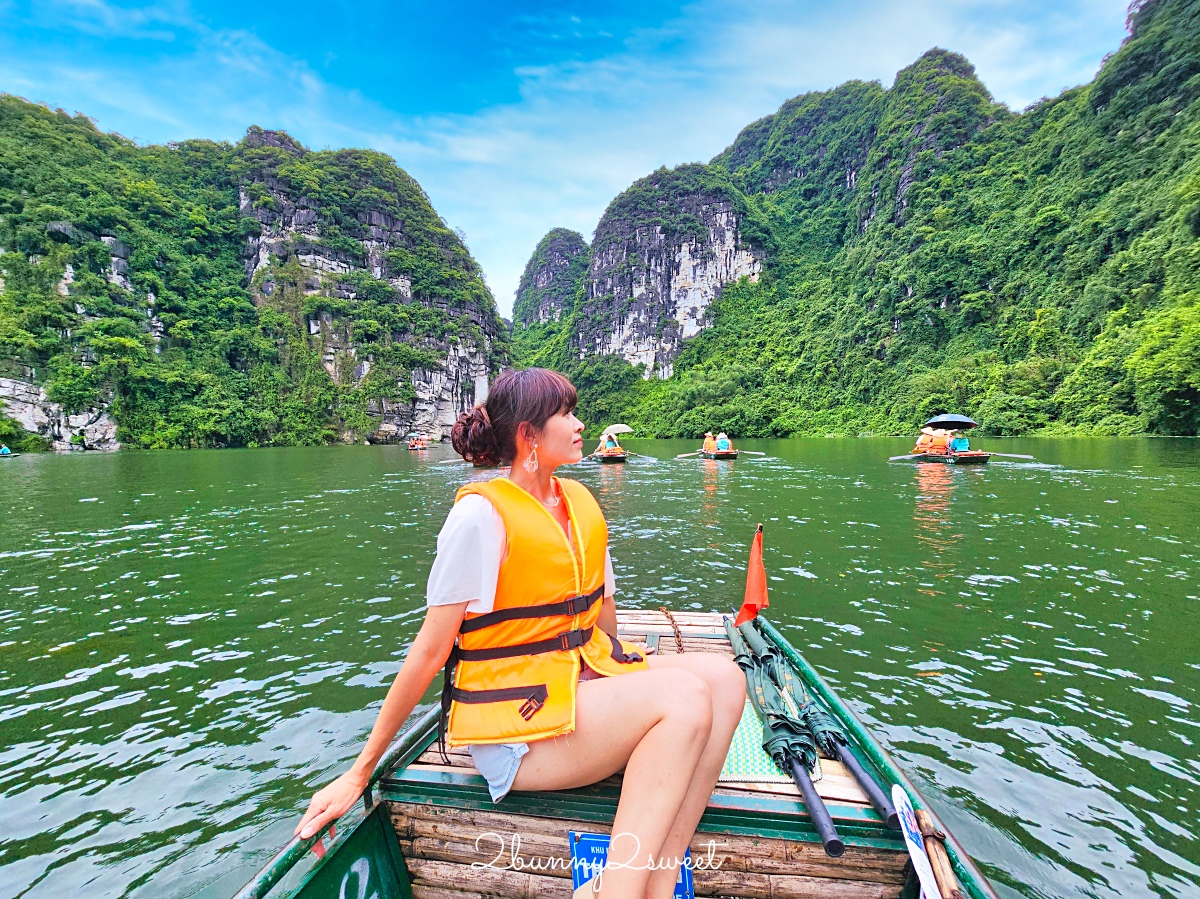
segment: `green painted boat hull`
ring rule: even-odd
[[[927,454],[913,455],[913,461],[961,465],[970,464],[984,464],[988,462],[991,456],[987,453],[983,453],[967,455],[963,454]]]
[[[499,810],[492,802],[484,779],[469,769],[410,766],[436,740],[437,709],[429,709],[402,732],[378,766],[363,797],[364,815],[355,823],[339,822],[339,833],[320,860],[300,878],[295,871],[322,835],[303,841],[294,839],[237,895],[236,899],[313,899],[328,897],[367,897],[413,899],[411,878],[388,812],[388,803],[438,807],[470,814],[473,810],[611,825],[620,791],[611,781],[569,791],[511,793]],[[715,794],[699,825],[702,832],[819,844],[820,840],[799,798],[752,793],[735,795]],[[882,784],[900,783],[918,808],[930,808],[883,747],[826,682],[769,621],[759,617],[764,635],[774,643],[820,704],[841,723],[861,764]],[[830,803],[829,810],[846,845],[903,853],[903,837],[888,827],[870,806]],[[965,896],[975,899],[998,899],[997,894],[960,845],[933,814],[935,825],[947,834],[946,850]],[[920,895],[910,875],[900,898]]]

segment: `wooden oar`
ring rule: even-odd
[[[765,452],[753,451],[744,450],[744,449],[742,450],[738,450],[739,453],[751,455],[764,456],[768,455]]]
[[[1030,460],[1035,460],[1036,456],[1019,454],[1002,453],[987,451],[990,455],[1011,458]]]
[[[679,459],[694,456],[698,456],[704,451],[702,450],[688,453],[678,454],[675,458]]]
[[[910,454],[906,455],[902,455],[890,457],[887,461],[893,461],[910,460],[918,458],[925,454]]]
[[[637,453],[632,451],[626,450],[629,455],[635,456],[646,459],[652,461],[659,461],[656,457],[652,457],[642,454]]]

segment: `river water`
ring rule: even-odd
[[[665,461],[690,443],[635,441],[629,446],[664,460],[573,470],[597,495],[610,521],[620,605],[725,611],[740,600],[747,546],[756,522],[764,522],[771,617],[875,730],[1005,896],[1070,897],[1200,896],[1197,782],[1200,778],[1200,443],[1180,440],[1009,440],[993,448],[1036,455],[1040,462],[997,461],[979,470],[887,462],[904,440],[747,441],[770,456],[729,462]],[[0,896],[228,897],[286,840],[308,794],[352,759],[422,617],[423,593],[437,535],[457,485],[475,474],[440,448],[416,455],[398,447],[21,456],[0,467]]]

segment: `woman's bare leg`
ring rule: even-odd
[[[577,696],[576,729],[571,735],[532,743],[518,770],[513,786],[517,790],[559,790],[592,784],[624,769],[623,786],[613,826],[614,837],[609,856],[611,868],[605,868],[598,897],[605,899],[642,899],[647,893],[650,860],[659,858],[693,781],[696,768],[711,736],[713,702],[706,680],[684,667],[656,667],[650,670],[579,683]]]
[[[741,717],[746,698],[744,674],[731,659],[710,653],[692,653],[649,657],[652,671],[687,670],[704,680],[712,698],[712,725],[708,741],[701,754],[693,774],[693,778],[661,850],[660,857],[665,866],[651,874],[646,893],[647,899],[668,899],[673,893],[678,870],[720,774],[735,730]]]

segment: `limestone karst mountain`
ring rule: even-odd
[[[544,322],[556,322],[573,311],[576,294],[587,270],[589,247],[581,235],[568,229],[556,228],[547,233],[539,243],[526,266],[516,293],[513,310],[513,321],[523,326]]]
[[[648,376],[669,377],[683,341],[698,334],[708,323],[709,307],[721,295],[724,285],[744,277],[756,282],[761,271],[764,248],[753,244],[746,234],[762,223],[746,221],[753,213],[723,171],[696,164],[657,172],[638,182],[612,202],[597,227],[586,278],[570,340],[582,356],[613,354],[635,365],[641,365]]]
[[[0,95],[0,395],[6,414],[57,445],[234,446],[387,437],[413,428],[441,436],[505,360],[507,335],[475,260],[431,206],[420,186],[382,153],[357,150],[311,152],[284,133],[252,128],[237,146],[200,141],[145,148],[98,130],[86,119]]]
[[[892,87],[858,81],[796,97],[746,128],[711,163],[655,172],[613,201],[597,228],[588,267],[571,313],[556,323],[516,324],[512,342],[519,360],[558,365],[580,384],[584,419],[625,420],[647,434],[694,437],[715,426],[743,436],[906,432],[933,412],[970,412],[990,433],[1197,433],[1200,428],[1200,180],[1200,1],[1140,0],[1130,8],[1130,35],[1089,83],[1015,113],[994,100],[966,58],[935,48],[898,74]]]

